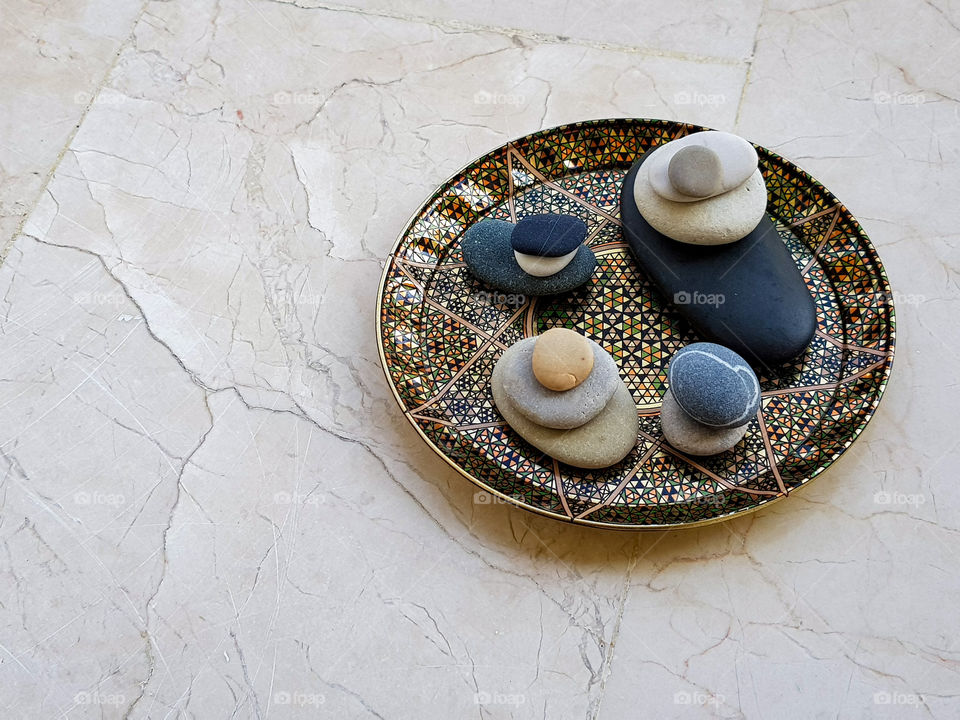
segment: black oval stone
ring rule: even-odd
[[[624,237],[640,266],[704,338],[729,347],[754,365],[773,366],[794,358],[805,350],[816,330],[816,306],[793,258],[781,238],[772,218],[766,213],[756,228],[741,240],[724,245],[700,246],[677,242],[654,230],[640,214],[633,197],[633,183],[643,157],[626,174],[621,190],[621,216]]]
[[[510,238],[512,249],[520,253],[543,257],[558,257],[574,251],[586,239],[587,227],[583,221],[574,216],[550,213],[531,216],[521,219],[516,225]]]

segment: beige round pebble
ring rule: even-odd
[[[644,162],[637,173],[633,190],[637,207],[644,218],[655,230],[676,241],[698,245],[720,245],[740,240],[752,231],[764,217],[767,200],[766,188],[760,171],[756,170],[742,186],[725,193],[695,202],[683,203],[666,199],[656,192],[650,182],[648,163]]]
[[[566,328],[556,327],[548,330],[536,338],[532,356],[532,369],[537,380],[548,389],[556,391],[565,391],[577,387],[589,376],[594,364],[594,354],[588,339],[579,333]]]
[[[518,264],[526,273],[535,277],[545,277],[556,274],[570,264],[579,251],[579,246],[567,254],[555,257],[546,257],[527,254],[514,251],[514,256]]]

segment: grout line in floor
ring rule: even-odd
[[[377,9],[356,7],[351,5],[327,2],[315,2],[307,5],[285,0],[267,0],[276,4],[287,5],[304,10],[325,10],[335,12],[345,12],[368,16],[387,18],[429,25],[445,31],[462,32],[482,32],[499,34],[511,37],[520,37],[545,44],[560,44],[577,46],[600,50],[620,52],[648,57],[671,59],[695,63],[734,66],[742,64],[748,58],[704,55],[646,47],[597,41],[550,33],[538,32],[531,29],[476,23],[453,19],[442,19],[406,13]]]
[[[748,89],[752,76],[753,67],[756,59],[756,53],[762,26],[767,9],[768,0],[763,0],[758,18],[751,50],[749,58],[746,61],[747,67],[741,92],[737,106],[734,121],[734,129],[738,129],[741,117],[742,110]]]
[[[103,88],[107,85],[123,51],[127,48],[134,39],[134,34],[137,27],[146,10],[149,0],[143,0],[140,9],[130,27],[130,31],[125,39],[120,43],[109,65],[101,79],[89,93],[89,99],[76,123],[46,174],[42,184],[38,190],[29,208],[24,214],[13,233],[8,238],[3,238],[0,250],[0,267],[5,262],[9,253],[22,233],[25,226],[35,211],[47,189],[57,169],[70,148],[79,130]]]

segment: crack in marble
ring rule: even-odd
[[[265,2],[297,8],[301,10],[322,10],[380,17],[427,25],[445,32],[460,33],[492,33],[514,38],[522,38],[536,43],[549,44],[575,45],[592,49],[624,53],[645,57],[664,58],[686,62],[719,65],[736,65],[741,62],[741,58],[704,55],[638,46],[596,41],[535,31],[523,28],[481,24],[451,19],[439,19],[420,15],[325,2],[312,2],[308,5],[292,0],[259,0]]]
[[[132,24],[126,39],[118,46],[110,63],[96,87],[89,93],[89,97],[73,129],[68,136],[52,165],[48,168],[41,186],[35,195],[32,203],[22,216],[13,234],[7,238],[3,238],[0,247],[0,266],[4,263],[13,245],[34,212],[40,200],[47,190],[63,158],[69,150],[71,145],[100,93],[107,84],[126,47],[133,42],[135,29],[150,0],[141,0],[140,10]]]
[[[404,688],[385,696],[377,677],[435,678],[435,705],[452,717],[620,717],[634,709],[625,699],[641,683],[651,712],[667,717],[686,710],[669,697],[674,690],[728,695],[717,715],[751,717],[770,707],[768,668],[791,662],[798,687],[827,666],[811,707],[832,716],[885,710],[870,703],[874,688],[922,694],[919,716],[949,717],[959,665],[951,616],[931,609],[948,601],[958,525],[947,467],[957,448],[932,422],[936,403],[955,399],[948,317],[957,286],[946,194],[955,173],[951,86],[916,63],[898,37],[876,49],[856,4],[827,3],[795,21],[764,3],[749,58],[708,58],[513,29],[408,16],[405,7],[376,10],[303,1],[287,12],[288,3],[252,3],[313,62],[324,57],[325,25],[374,31],[343,73],[304,72],[293,58],[258,68],[276,39],[261,42],[242,2],[143,5],[124,55],[98,89],[125,106],[84,107],[83,128],[59,157],[15,243],[4,248],[6,323],[12,360],[0,382],[12,409],[35,393],[66,392],[77,369],[86,374],[130,329],[140,357],[162,359],[165,376],[147,379],[158,389],[188,387],[196,416],[186,428],[161,427],[145,419],[152,406],[134,386],[95,372],[86,385],[104,404],[79,393],[69,405],[90,428],[102,428],[104,452],[119,457],[134,446],[155,459],[137,469],[136,500],[105,524],[69,504],[67,486],[48,482],[26,440],[60,411],[3,448],[7,458],[0,496],[4,501],[8,636],[0,647],[15,686],[47,682],[39,663],[51,662],[71,636],[103,669],[76,672],[89,691],[123,688],[122,717],[204,716],[216,702],[235,715],[282,716],[274,691],[313,685],[326,692],[330,713],[390,717],[399,698],[427,708]],[[592,113],[634,115],[648,106],[717,126],[754,123],[798,158],[836,159],[839,178],[890,159],[861,199],[893,278],[904,286],[916,266],[929,302],[900,312],[908,360],[889,387],[894,410],[883,410],[835,473],[839,481],[727,528],[674,534],[655,551],[646,539],[625,543],[470,501],[472,489],[401,429],[371,338],[357,343],[328,318],[361,298],[402,218],[393,206],[414,203],[458,163],[530,126]],[[224,507],[204,490],[210,482],[230,489],[234,462],[253,487],[279,461],[296,496],[324,495],[338,518],[358,525],[315,532],[331,519],[238,496],[252,549],[239,562],[216,540],[189,548],[193,526],[222,533]],[[817,127],[795,112],[789,137],[778,127],[780,107],[822,111],[778,94],[768,105],[754,97],[780,75],[805,99],[827,98],[867,126],[874,149],[852,148],[831,110]],[[200,216],[218,239],[186,250],[186,255],[227,247],[224,267],[210,268],[226,298],[190,306],[205,281],[177,250],[142,252],[137,242],[176,242]],[[787,36],[819,13],[840,33],[867,35],[860,50],[833,48],[836,72],[799,55]],[[243,575],[210,595],[227,610],[198,629],[173,613],[209,614],[178,576],[187,550],[219,579]],[[41,623],[32,605],[60,575],[107,593],[65,602],[55,622]],[[512,70],[503,85],[526,96],[522,107],[466,107],[479,79]],[[359,639],[335,663],[314,631],[313,609],[342,612],[346,637]],[[302,438],[271,459],[267,452],[291,429],[322,444],[333,462],[359,474],[340,485]],[[911,7],[924,17],[923,29],[947,59],[950,12],[929,2]],[[672,92],[718,82],[730,102],[721,108],[679,106]],[[885,83],[928,95],[924,107],[863,106]],[[130,622],[136,630],[107,654],[96,645],[92,617]],[[54,281],[19,265],[37,244],[70,264]],[[88,287],[104,270],[119,307],[86,307],[70,296]],[[929,196],[898,211],[882,175],[890,170]],[[147,527],[158,552],[138,569],[115,564]],[[517,609],[500,640],[470,626],[511,611],[487,607],[508,597]],[[305,567],[307,538],[323,540],[323,560],[354,552],[355,565]],[[868,498],[879,489],[924,494],[924,506],[878,506]],[[269,429],[237,459],[219,457],[231,431],[246,437],[256,426]],[[470,697],[486,690],[519,690],[526,705],[485,707]],[[339,293],[350,281],[359,284],[354,300],[311,308],[306,296]],[[278,88],[310,94],[311,108],[284,108],[269,99]],[[592,93],[593,65],[615,79],[609,98]],[[19,367],[38,346],[54,357],[28,376]],[[409,572],[396,572],[389,551],[409,547]],[[210,202],[207,183],[232,186],[237,196]],[[209,350],[193,348],[193,331],[216,334]],[[359,673],[357,651],[386,662]],[[41,713],[64,702],[58,691],[48,688]],[[110,714],[113,708],[73,707],[68,714]],[[382,642],[388,632],[408,641],[400,652]],[[442,594],[456,580],[475,598]],[[308,154],[333,143],[337,148],[315,162]],[[343,322],[367,321],[367,311],[345,313]],[[880,484],[870,472],[879,467],[895,468]],[[98,122],[130,134],[126,145]],[[868,539],[846,550],[858,528]],[[186,219],[182,229],[148,227]],[[138,147],[158,136],[155,152]]]

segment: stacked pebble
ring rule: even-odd
[[[679,451],[698,456],[711,455],[726,451],[738,443],[745,435],[749,422],[756,416],[760,402],[760,387],[756,375],[744,359],[728,348],[711,343],[694,343],[678,351],[671,360],[668,370],[669,387],[664,396],[661,411],[661,427],[667,441]]]
[[[723,132],[709,131],[689,135],[654,149],[643,165],[634,185],[634,199],[639,210],[652,227],[668,237],[681,242],[704,245],[717,245],[738,241],[751,232],[763,218],[766,206],[766,190],[758,165],[758,156],[752,145],[738,136]]]
[[[587,231],[585,223],[577,217],[559,214],[543,214],[525,218],[518,222],[511,235],[510,241],[516,261],[524,271],[533,276],[543,277],[555,274],[570,264],[585,239]]]
[[[766,191],[755,150],[747,141],[728,133],[711,131],[691,134],[654,149],[632,171],[632,208],[624,192],[621,204],[625,235],[637,256],[704,334],[741,345],[757,360],[777,362],[797,354],[809,341],[816,318],[811,299],[771,220],[765,219]],[[748,425],[759,409],[760,387],[754,371],[742,357],[728,347],[712,343],[694,343],[675,353],[668,370],[669,385],[661,405],[661,426],[665,438],[674,448],[697,457],[727,451],[743,439]],[[717,299],[712,307],[703,308],[688,299],[698,296]],[[740,242],[739,247],[679,250],[683,246],[728,246]],[[659,270],[667,267],[669,276]]]
[[[523,339],[507,349],[498,361],[492,376],[493,401],[511,427],[533,446],[562,462],[581,468],[607,467],[622,460],[635,446],[638,427],[637,409],[629,390],[621,380],[615,360],[595,342],[569,329],[553,328],[537,337]]]
[[[587,231],[586,225],[579,218],[558,214],[543,214],[528,217],[515,224],[506,221],[491,219],[482,220],[469,228],[461,241],[464,260],[476,278],[485,284],[506,292],[531,296],[550,295],[569,291],[589,281],[596,264],[596,259],[592,251],[583,244]]]
[[[728,346],[753,361],[772,367],[802,354],[816,330],[816,308],[805,281],[771,217],[765,212],[767,195],[756,152],[750,142],[726,132],[705,131],[678,138],[648,152],[626,173],[621,194],[621,220],[625,239],[639,263],[667,297],[672,297],[678,308],[704,338]]]

